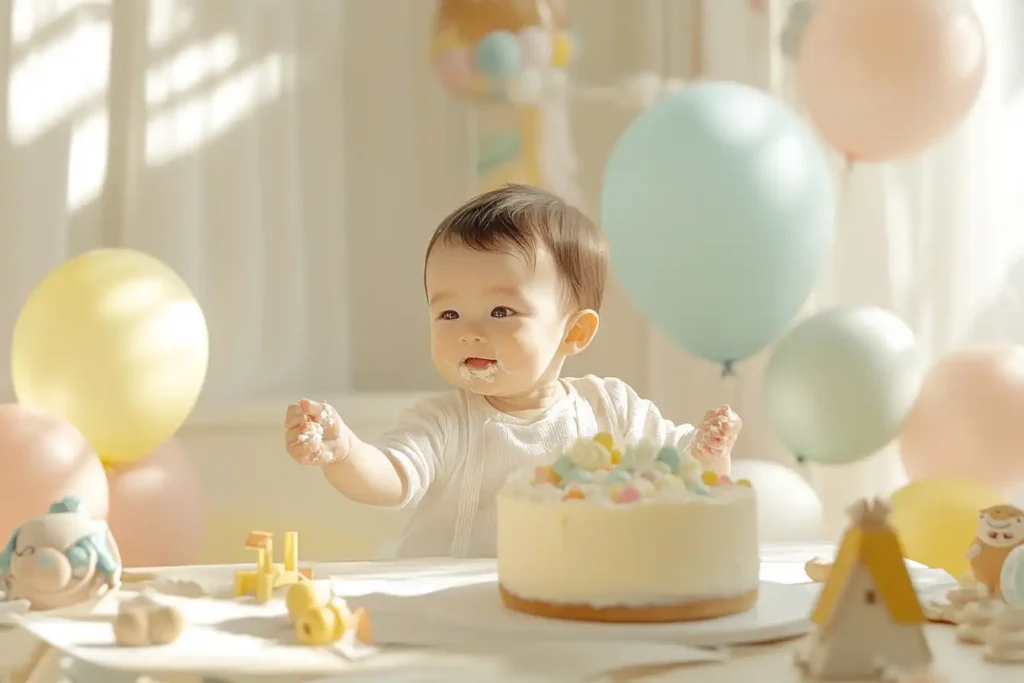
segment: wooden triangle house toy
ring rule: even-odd
[[[809,678],[824,681],[877,680],[897,672],[916,672],[930,667],[932,656],[923,630],[927,621],[904,562],[901,544],[889,521],[889,507],[882,500],[857,502],[850,510],[851,523],[843,537],[836,558],[811,617],[813,629],[805,650],[798,653],[797,662]]]

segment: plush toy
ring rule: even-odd
[[[64,608],[95,599],[120,585],[121,559],[116,543],[105,522],[90,518],[77,497],[68,496],[50,506],[48,513],[24,523],[14,530],[5,548],[0,553],[0,580],[3,584],[6,601],[28,601],[30,610],[46,610]]]

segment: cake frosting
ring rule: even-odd
[[[759,566],[755,493],[747,481],[737,481],[705,471],[697,459],[674,448],[647,443],[636,444],[619,451],[605,433],[591,439],[581,440],[547,466],[515,472],[498,495],[498,574],[506,605],[547,616],[613,621],[671,621],[719,616],[747,609],[756,601]]]

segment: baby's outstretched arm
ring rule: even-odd
[[[304,399],[288,408],[286,416],[286,446],[289,453],[298,463],[321,466],[327,481],[338,491],[353,501],[365,504],[393,507],[418,502],[434,479],[450,426],[451,411],[435,398],[426,400],[399,414],[397,426],[372,443],[362,441],[343,421],[331,406]]]
[[[320,466],[328,482],[338,491],[351,500],[364,504],[388,506],[399,504],[406,484],[403,474],[389,458],[376,447],[361,441],[339,416],[332,406],[305,399],[287,408],[285,422],[287,451],[300,464]]]

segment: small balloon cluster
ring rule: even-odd
[[[531,12],[517,11],[511,2],[466,3],[450,2],[442,5],[439,12],[432,51],[434,67],[445,88],[456,95],[472,98],[497,98],[519,105],[531,105],[542,101],[547,94],[564,90],[567,84],[566,70],[578,53],[578,42],[575,32],[550,20],[550,12],[543,11],[542,3],[527,3]]]

